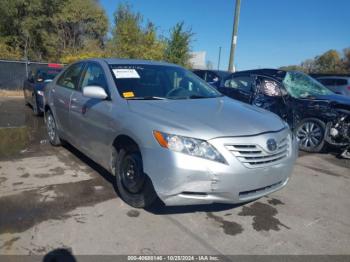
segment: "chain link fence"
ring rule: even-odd
[[[0,60],[0,90],[18,90],[22,89],[24,80],[27,78],[31,71],[33,71],[40,67],[47,66],[49,63],[26,61]]]

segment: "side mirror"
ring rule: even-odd
[[[84,86],[82,92],[83,90],[83,95],[87,97],[92,98],[98,99],[105,100],[108,96],[104,88],[103,88],[99,86]]]

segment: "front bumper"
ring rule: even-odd
[[[286,185],[293,168],[298,153],[296,139],[293,139],[289,129],[285,129],[279,132],[262,134],[258,136],[218,138],[208,141],[216,147],[225,158],[228,164],[224,164],[180,153],[176,153],[160,147],[155,147],[145,148],[142,150],[144,170],[149,176],[160,199],[167,205],[186,205],[220,203],[236,203],[245,202],[256,199],[280,189]],[[227,148],[233,144],[251,144],[257,145],[262,151],[266,151],[266,141],[270,138],[274,138],[278,141],[288,137],[288,153],[282,158],[272,162],[267,161],[258,165],[246,163],[241,158],[236,156]],[[270,160],[269,156],[266,159]]]

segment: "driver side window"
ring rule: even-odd
[[[238,77],[233,77],[225,81],[224,85],[226,88],[230,88],[242,90],[247,92],[251,92],[251,88],[252,84],[251,78],[248,76],[236,76]]]
[[[89,64],[86,70],[82,80],[81,87],[82,88],[86,86],[98,86],[104,88],[107,92],[107,85],[105,77],[103,70],[99,65],[95,64]]]
[[[74,64],[68,68],[66,72],[57,80],[57,84],[64,87],[77,90],[78,88],[79,81],[84,64],[82,63],[77,63],[79,64]]]

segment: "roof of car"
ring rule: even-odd
[[[146,60],[138,59],[131,59],[113,58],[91,58],[93,59],[88,59],[83,61],[96,61],[101,62],[103,61],[110,65],[117,64],[134,64],[153,65],[174,66],[180,67],[178,65],[165,62],[161,61]]]
[[[204,71],[211,72],[215,73],[221,77],[224,77],[230,75],[231,73],[227,71],[221,70],[205,69],[194,69],[191,71]]]
[[[250,74],[263,75],[280,79],[285,77],[286,72],[285,70],[273,69],[266,68],[264,69],[258,69],[248,70],[238,71],[232,74],[236,75],[245,74]]]
[[[318,78],[350,78],[350,74],[309,74],[313,77]]]

